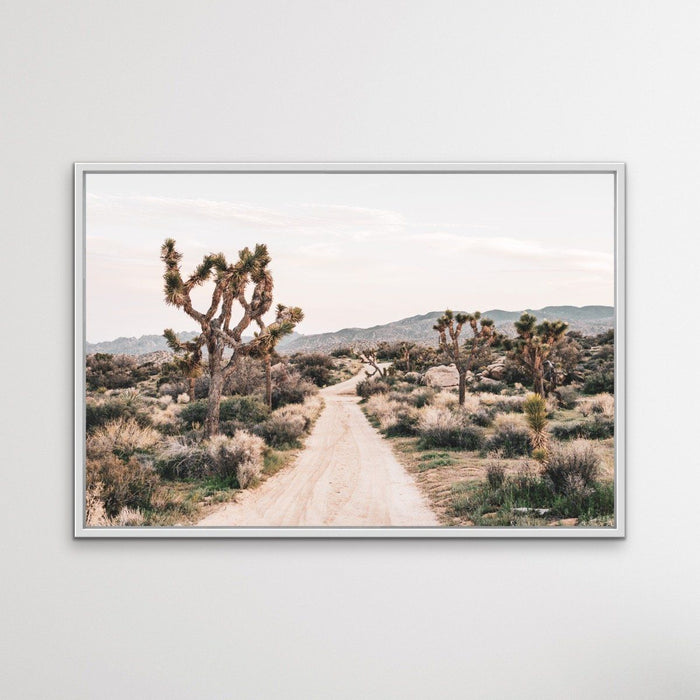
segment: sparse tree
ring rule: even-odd
[[[278,343],[283,337],[292,333],[297,324],[303,320],[303,311],[297,307],[290,308],[279,304],[275,321],[268,326],[260,322],[260,331],[255,333],[252,351],[254,355],[262,358],[265,370],[265,399],[268,406],[272,410],[272,392],[271,357]]]
[[[486,318],[482,318],[479,310],[472,314],[468,313],[454,313],[449,309],[438,319],[434,329],[439,333],[439,347],[451,362],[455,364],[459,375],[459,404],[464,405],[466,393],[466,384],[467,374],[473,366],[474,361],[478,354],[490,346],[496,338],[493,320]],[[460,337],[464,324],[469,324],[473,336],[460,346]]]
[[[407,373],[411,371],[411,362],[412,352],[415,347],[415,343],[403,342],[400,346],[401,357],[404,365],[404,369]]]
[[[188,393],[191,401],[195,401],[195,391],[196,379],[200,377],[203,373],[201,346],[198,348],[196,343],[190,342],[182,342],[178,339],[176,334],[171,329],[167,329],[164,333],[167,343],[170,348],[175,354],[175,358],[164,370],[186,379],[188,383]]]
[[[224,382],[235,370],[237,357],[251,352],[268,342],[268,332],[263,317],[270,309],[272,302],[273,280],[268,268],[270,258],[266,245],[258,244],[253,252],[247,247],[238,252],[238,259],[229,265],[222,253],[206,255],[191,275],[185,280],[182,275],[180,265],[182,258],[173,239],[167,239],[161,247],[161,259],[165,265],[164,288],[166,303],[182,309],[200,325],[201,333],[185,345],[185,352],[191,355],[192,361],[201,359],[203,347],[207,348],[207,359],[210,377],[207,414],[204,426],[205,436],[210,437],[219,432],[220,403]],[[191,297],[191,291],[209,280],[214,282],[210,306],[204,311],[195,310]],[[252,341],[243,342],[243,334],[255,322],[260,331]],[[179,343],[175,334],[170,328],[164,334],[174,342]],[[233,318],[235,304],[239,308],[237,323]],[[294,315],[299,319],[302,310],[294,308]],[[252,284],[252,292],[249,299],[245,293]]]
[[[362,363],[368,365],[372,371],[368,370],[365,371],[366,376],[369,378],[376,376],[380,378],[384,378],[387,372],[385,368],[380,367],[377,355],[377,350],[373,348],[367,348],[367,349],[356,351],[356,353]]]
[[[562,342],[569,325],[562,321],[550,321],[546,320],[538,325],[536,317],[525,312],[519,320],[514,323],[518,336],[513,343],[512,358],[518,362],[532,380],[534,392],[545,399],[548,391],[556,388],[557,382],[557,372],[553,360],[555,356],[555,351]]]

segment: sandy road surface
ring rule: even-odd
[[[239,493],[236,503],[227,504],[199,522],[198,526],[435,526],[439,524],[411,477],[396,460],[389,446],[368,422],[358,405],[355,387],[363,373],[350,380],[321,390],[326,405],[295,464],[269,479],[256,489]]]

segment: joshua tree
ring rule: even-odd
[[[188,393],[191,401],[195,401],[195,387],[196,379],[201,376],[203,372],[203,368],[201,360],[201,347],[198,349],[196,343],[190,342],[182,342],[178,339],[176,334],[170,329],[166,329],[164,335],[169,346],[176,356],[171,364],[166,369],[184,378],[188,381]]]
[[[411,369],[411,353],[415,347],[414,343],[405,342],[401,344],[400,349],[405,371],[410,373]]]
[[[180,267],[182,256],[176,249],[174,239],[167,239],[161,247],[161,259],[165,265],[164,288],[166,303],[182,309],[201,326],[201,333],[188,343],[183,343],[184,351],[192,356],[192,361],[201,361],[202,347],[206,347],[210,378],[207,415],[204,426],[205,436],[210,437],[218,433],[221,396],[225,379],[234,372],[238,356],[252,353],[269,341],[267,328],[262,318],[272,305],[273,278],[268,268],[270,260],[266,245],[257,244],[253,253],[247,247],[239,252],[237,262],[229,264],[222,253],[206,255],[188,279],[183,279]],[[211,279],[214,283],[211,302],[205,312],[194,308],[191,297],[192,290]],[[258,324],[259,332],[251,342],[243,342],[242,336],[252,323]],[[165,334],[172,346],[180,343],[172,329],[166,329]],[[240,307],[239,319],[232,325],[234,303]],[[295,323],[290,317],[284,325],[285,332],[291,332]],[[292,315],[300,320],[302,313],[300,309],[294,307]],[[251,298],[246,297],[246,289],[253,284]],[[231,350],[231,357],[225,357],[225,352]]]
[[[464,406],[466,391],[466,377],[477,355],[492,344],[496,337],[494,329],[494,322],[490,319],[481,317],[481,313],[477,310],[474,314],[454,313],[448,309],[433,327],[439,334],[439,347],[456,367],[459,375],[459,404]],[[460,337],[463,327],[467,322],[472,330],[472,337],[460,347]]]
[[[561,343],[569,325],[562,321],[544,321],[536,326],[536,317],[527,313],[523,313],[519,321],[514,322],[518,336],[513,344],[513,351],[512,356],[532,379],[534,392],[545,399],[549,390],[555,388],[557,383],[556,369],[551,359],[555,357],[554,352]]]
[[[357,351],[358,356],[362,363],[370,366],[373,371],[366,370],[365,373],[368,378],[377,375],[381,378],[386,377],[386,369],[382,369],[379,365],[377,357],[377,350],[369,347],[368,349]]]
[[[263,359],[265,370],[265,396],[268,407],[272,409],[271,356],[278,342],[286,335],[291,334],[296,325],[303,320],[303,313],[299,307],[288,308],[279,303],[275,321],[265,328],[264,322],[260,324],[260,331],[255,334],[253,345],[252,354]]]

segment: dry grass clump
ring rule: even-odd
[[[483,392],[477,395],[482,406],[489,407],[498,412],[504,413],[517,412],[522,412],[525,396],[518,395],[510,396]]]
[[[388,436],[409,436],[415,434],[420,414],[419,410],[409,403],[401,401],[393,400],[384,395],[376,395],[368,399],[365,409],[379,424],[379,428]]]
[[[421,438],[422,446],[427,447],[451,447],[472,450],[479,449],[483,442],[483,431],[479,428],[470,423],[468,413],[460,410],[454,411],[436,406],[430,406],[421,409],[417,427],[417,431]]]
[[[121,418],[111,421],[96,429],[88,436],[86,446],[88,458],[96,458],[110,454],[114,454],[126,458],[138,452],[147,452],[157,445],[161,437],[158,431],[150,427],[142,427],[134,418]]]
[[[290,404],[273,411],[267,420],[260,427],[260,432],[271,446],[277,447],[296,446],[299,440],[311,427],[323,408],[323,400],[318,395],[310,396],[303,404]]]
[[[156,453],[156,467],[162,476],[169,479],[203,478],[209,469],[205,451],[196,443],[190,439],[180,436],[173,436],[162,440]]]
[[[501,414],[496,415],[494,421],[494,433],[487,443],[487,450],[500,453],[505,459],[529,454],[530,448],[530,432],[521,415]]]
[[[297,444],[300,437],[304,434],[307,423],[306,419],[299,409],[293,405],[287,405],[273,412],[265,422],[261,429],[263,435],[268,444],[276,447],[289,446]]]
[[[592,414],[602,415],[604,418],[614,419],[614,413],[615,405],[614,396],[608,393],[602,393],[591,397],[580,398],[577,404],[578,410],[585,416]]]
[[[443,390],[436,394],[432,400],[431,405],[437,408],[450,410],[456,408],[458,405],[458,396],[457,394],[447,390]]]
[[[568,495],[586,495],[591,492],[599,474],[600,464],[600,459],[593,443],[587,440],[576,440],[567,445],[558,445],[551,449],[548,461],[544,470],[544,475],[549,478],[556,492]]]
[[[215,475],[228,480],[236,479],[241,488],[246,488],[259,477],[262,471],[265,443],[260,437],[252,435],[244,430],[239,430],[231,438],[220,434],[211,438],[203,445],[207,452],[209,469]]]

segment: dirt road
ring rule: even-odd
[[[439,524],[411,477],[397,461],[387,443],[368,422],[358,405],[355,386],[365,373],[321,391],[326,405],[295,464],[269,479],[256,489],[239,493],[236,503],[227,504],[199,522],[198,526],[435,526]]]

